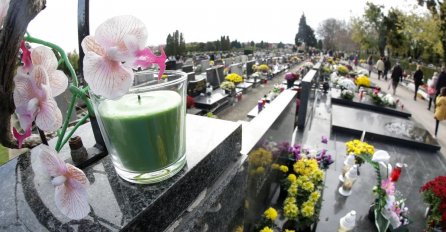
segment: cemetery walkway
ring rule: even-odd
[[[404,108],[412,114],[412,119],[418,123],[422,124],[433,136],[435,131],[434,107],[432,106],[430,111],[427,109],[428,105],[428,101],[418,97],[417,101],[413,101],[414,91],[415,90],[400,84],[397,89],[395,98],[400,100],[403,105],[404,103]],[[445,158],[446,156],[446,121],[441,121],[439,127],[437,137],[438,142],[442,146],[440,151]],[[389,77],[387,82],[382,79],[378,80],[377,73],[372,73],[371,77],[371,81],[381,88],[385,92],[392,92],[391,87],[388,91],[388,87],[391,82]]]

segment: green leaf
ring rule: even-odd
[[[378,232],[386,232],[390,224],[390,221],[388,220],[375,208],[374,212],[375,216],[375,224],[378,230]]]

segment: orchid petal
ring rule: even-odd
[[[17,107],[28,103],[31,99],[35,97],[33,92],[32,89],[32,84],[30,79],[23,75],[19,74],[17,74],[14,78],[14,80],[15,86],[13,95],[14,101],[15,106]]]
[[[51,70],[49,71],[48,72],[49,84],[50,84],[52,96],[55,97],[61,94],[67,89],[68,85],[68,79],[67,77],[62,71],[58,70]]]
[[[20,149],[22,147],[23,141],[27,138],[31,136],[31,127],[27,128],[24,134],[20,134],[16,129],[17,128],[13,127],[13,136],[17,139],[18,143],[18,148]]]
[[[17,107],[16,108],[16,113],[18,117],[20,126],[22,129],[26,130],[32,126],[32,122],[33,122],[36,116],[38,108],[38,101],[35,97],[29,101],[28,102]]]
[[[84,172],[80,169],[70,164],[66,164],[68,169],[68,173],[67,174],[68,178],[73,179],[80,183],[83,187],[87,187],[89,186],[89,182]]]
[[[134,43],[136,43],[136,47],[141,48],[145,46],[147,38],[147,30],[143,22],[134,16],[127,15],[125,16],[118,16],[110,18],[100,25],[98,27],[95,32],[95,37],[96,41],[100,44],[106,49],[113,47],[117,47],[120,52],[131,52],[126,46],[125,42],[125,38],[131,36],[135,38]]]
[[[137,52],[137,54],[136,54],[138,58],[135,63],[136,67],[141,67],[144,69],[148,67],[149,65],[153,64],[157,64],[159,67],[159,72],[158,79],[160,79],[164,72],[166,67],[165,62],[167,59],[167,57],[162,47],[160,47],[160,49],[161,55],[159,56],[154,55],[150,48],[146,48]]]
[[[42,65],[45,69],[49,70],[53,69],[57,69],[58,63],[57,59],[53,51],[47,47],[43,46],[39,46],[39,47],[34,48],[31,53],[31,58],[33,65]]]
[[[118,98],[122,96],[127,93],[133,82],[134,75],[132,70],[122,65],[120,62],[107,59],[96,54],[92,52],[88,52],[85,57],[83,62],[84,66],[84,74],[85,80],[89,85],[92,91],[96,94],[101,95],[107,98],[112,99]]]
[[[40,103],[40,110],[37,115],[36,118],[36,124],[41,130],[46,131],[54,131],[61,127],[62,123],[62,114],[56,103],[54,99],[50,98],[45,101]]]
[[[68,179],[64,185],[57,186],[55,190],[55,203],[58,209],[65,215],[71,219],[75,220],[79,220],[87,216],[90,211],[90,207],[88,203],[88,196],[85,188],[77,180],[73,179]]]
[[[66,174],[68,170],[66,164],[60,159],[56,156],[57,154],[55,150],[46,145],[41,145],[41,151],[39,155],[41,161],[43,165],[46,169],[49,175],[54,177],[64,175]]]
[[[26,46],[24,41],[22,41],[20,47],[20,48],[22,51],[22,56],[21,60],[23,64],[23,71],[25,72],[29,72],[31,70],[32,64],[31,57],[31,53],[27,47]]]
[[[97,43],[97,42],[93,36],[88,36],[84,38],[81,44],[83,50],[86,55],[88,52],[92,52],[95,53],[100,56],[105,56],[106,54],[106,53],[105,49],[101,47],[101,45]]]
[[[47,85],[49,84],[48,75],[46,70],[43,66],[39,65],[35,65],[33,69],[31,75],[34,79],[37,88],[42,88],[42,85]]]

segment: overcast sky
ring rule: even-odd
[[[264,1],[242,0],[224,0],[218,1],[208,0],[90,0],[90,33],[94,34],[96,27],[108,18],[119,15],[131,14],[139,18],[146,24],[149,34],[148,45],[164,44],[168,33],[178,30],[184,34],[186,42],[204,42],[219,39],[221,35],[228,35],[232,40],[260,42],[262,40],[275,43],[281,42],[288,43],[294,43],[294,39],[302,13],[304,12],[308,23],[315,31],[323,19],[334,18],[347,20],[353,16],[359,16],[363,14],[366,0],[335,1],[331,0],[284,0]],[[68,51],[77,50],[77,0],[47,0],[47,6],[30,24],[28,30],[33,36],[58,44]],[[383,4],[386,8],[395,7],[407,10],[409,5],[415,4],[417,0],[374,0],[374,4]]]

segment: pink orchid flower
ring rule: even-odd
[[[57,60],[54,54],[49,48],[43,47],[36,47],[31,53],[23,52],[23,54],[30,54],[30,58],[32,65],[29,73],[23,68],[19,69],[14,79],[15,84],[14,95],[14,101],[16,108],[16,112],[19,119],[20,127],[26,132],[23,136],[17,132],[14,135],[18,141],[20,146],[31,130],[32,122],[35,121],[37,126],[44,131],[56,131],[62,124],[62,115],[60,110],[57,106],[57,104],[53,97],[57,96],[64,92],[68,84],[68,79],[62,71],[57,70]]]
[[[390,178],[386,179],[388,180],[382,181],[381,186],[382,189],[385,190],[387,195],[392,196],[394,195],[395,191],[395,186],[393,182],[392,182]]]
[[[9,10],[9,5],[10,1],[8,0],[0,0],[0,28],[2,28],[4,21],[5,18],[7,14],[8,8]]]
[[[87,216],[90,211],[90,208],[88,202],[88,197],[86,189],[90,184],[83,171],[70,164],[66,164],[65,162],[58,158],[55,150],[45,145],[41,145],[42,150],[39,157],[43,165],[46,169],[49,175],[53,177],[51,182],[55,187],[55,203],[58,209],[65,215],[71,219],[78,220]]]
[[[82,47],[85,53],[85,57],[83,61],[84,66],[83,70],[85,79],[94,93],[110,99],[118,98],[124,95],[129,89],[133,83],[134,75],[132,70],[139,67],[146,68],[152,64],[156,64],[160,67],[159,78],[164,73],[166,56],[161,48],[161,56],[155,56],[150,49],[144,48],[147,38],[147,30],[144,24],[138,19],[132,16],[117,16],[107,20],[96,29],[94,36],[86,36],[82,42]]]

